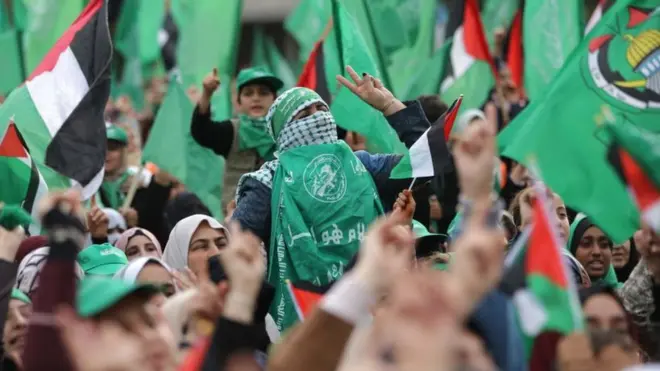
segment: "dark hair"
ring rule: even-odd
[[[258,80],[254,80],[245,84],[238,89],[237,96],[237,102],[240,103],[240,99],[241,93],[244,88],[248,86],[255,85],[265,86],[274,97],[277,97],[277,91],[269,84],[264,81]]]
[[[447,111],[448,107],[446,103],[441,100],[439,95],[420,95],[417,99],[421,105],[424,112],[429,122],[433,124]]]

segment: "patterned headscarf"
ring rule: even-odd
[[[270,108],[266,118],[269,132],[276,143],[277,149],[277,155],[291,149],[308,145],[334,143],[338,141],[336,124],[333,115],[328,111],[319,111],[305,118],[294,120],[295,116],[301,111],[314,104],[321,103],[329,109],[327,103],[314,91],[306,88],[296,87],[286,91],[278,97]],[[279,163],[278,159],[267,162],[257,171],[243,175],[239,181],[237,189],[237,199],[245,179],[252,178],[271,188],[274,175]]]

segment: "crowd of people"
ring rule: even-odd
[[[391,370],[619,370],[660,360],[660,235],[645,224],[623,244],[617,244],[588,216],[566,206],[561,196],[548,189],[522,164],[498,156],[496,133],[528,104],[503,65],[490,99],[479,109],[464,110],[457,118],[446,148],[448,168],[431,178],[391,179],[390,174],[403,155],[368,153],[364,136],[339,128],[327,102],[315,91],[298,86],[281,92],[283,81],[256,65],[236,74],[235,118],[218,122],[211,118],[211,99],[221,83],[216,69],[207,74],[200,92],[192,86],[187,92],[195,108],[189,123],[193,140],[226,160],[222,199],[224,219],[220,220],[183,182],[162,170],[142,165],[141,154],[167,83],[163,78],[153,78],[146,88],[147,109],[137,112],[127,95],[109,100],[105,109],[107,144],[103,184],[88,202],[75,190],[53,191],[41,199],[38,215],[41,235],[26,236],[20,205],[0,205],[0,320],[3,324],[1,371],[295,370],[342,371]],[[537,202],[547,207],[561,247],[561,260],[582,312],[580,330],[567,334],[545,332],[530,342],[515,307],[532,304],[507,291],[505,279],[517,244],[535,221]],[[434,125],[442,125],[448,106],[438,95],[421,96],[413,101],[399,101],[378,78],[347,67],[348,79],[339,75],[336,81],[381,114],[408,148]],[[320,298],[310,307],[293,291],[304,284]]]

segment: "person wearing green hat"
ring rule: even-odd
[[[124,197],[121,187],[128,178],[126,155],[126,148],[128,145],[128,136],[125,130],[115,124],[106,123],[107,148],[104,172],[104,179],[100,188],[99,192],[103,205],[114,208],[118,208],[122,205]]]
[[[130,283],[120,279],[113,279],[105,277],[89,277],[80,282],[76,295],[76,309],[79,316],[93,322],[99,331],[111,327],[123,329],[139,348],[139,352],[146,363],[142,369],[157,370],[172,370],[176,368],[175,352],[176,346],[172,332],[164,316],[159,314],[159,310],[152,301],[153,297],[161,293],[159,288],[150,284]]]
[[[400,184],[389,182],[389,174],[402,157],[395,154],[372,155],[365,151],[354,152],[345,142],[338,139],[336,123],[327,103],[314,90],[298,87],[283,92],[271,107],[267,116],[268,128],[276,144],[278,156],[275,160],[265,163],[258,171],[246,174],[240,179],[236,196],[237,206],[232,218],[261,239],[267,247],[270,283],[276,287],[276,298],[286,298],[286,287],[284,280],[313,282],[318,286],[326,285],[339,278],[357,251],[368,225],[385,212],[379,190],[400,191]],[[361,79],[351,68],[347,69],[358,86],[338,77],[347,88],[390,120],[391,126],[402,125],[408,127],[431,126],[417,101],[407,106],[398,100],[372,76],[365,75]],[[271,312],[280,330],[288,328],[297,319],[290,299],[285,299],[279,304],[280,310]],[[385,205],[395,205],[394,199],[383,199]]]
[[[85,273],[86,276],[112,276],[128,264],[128,260],[123,251],[107,243],[105,244],[94,244],[82,250],[78,255],[77,260]]]
[[[261,67],[254,67],[241,70],[236,79],[238,111],[237,117],[219,122],[212,121],[210,102],[212,96],[220,84],[216,68],[203,80],[203,91],[195,109],[191,122],[191,136],[202,146],[208,148],[226,159],[222,203],[224,208],[233,200],[237,182],[243,174],[257,169],[263,161],[272,160],[275,147],[274,141],[267,131],[265,117],[283,84],[281,80]]]
[[[21,356],[23,352],[27,330],[28,320],[32,311],[32,303],[26,294],[14,287],[11,291],[6,320],[4,324],[2,341],[5,358],[2,361],[2,370],[20,369],[21,361]],[[12,366],[7,364],[12,362]]]
[[[445,252],[445,248],[444,244],[448,237],[444,234],[432,233],[421,223],[413,219],[412,224],[412,228],[416,238],[416,246],[415,251],[417,260],[418,259],[428,258],[435,253]]]

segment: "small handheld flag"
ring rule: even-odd
[[[447,111],[410,147],[408,151],[390,174],[390,178],[397,179],[431,177],[442,172],[444,167],[450,163],[450,154],[447,142],[462,101],[462,95],[455,100]]]

